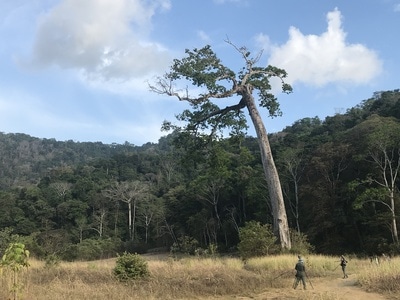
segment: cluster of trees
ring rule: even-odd
[[[181,132],[176,131],[160,139],[158,143],[149,143],[142,146],[93,143],[58,142],[54,140],[40,139],[21,134],[0,134],[0,250],[3,242],[12,240],[12,235],[19,235],[34,256],[57,255],[66,259],[88,259],[109,256],[127,250],[140,252],[152,248],[177,246],[184,236],[195,240],[200,247],[218,246],[219,251],[228,251],[236,248],[239,242],[239,230],[248,222],[253,221],[273,225],[273,216],[257,138],[245,136],[235,136],[210,142],[206,147],[198,147],[198,143]],[[397,223],[399,207],[400,129],[400,91],[378,92],[346,112],[321,120],[317,117],[301,119],[277,133],[268,134],[282,186],[290,228],[307,236],[317,252],[333,254],[348,252],[381,253],[396,253],[399,247]]]

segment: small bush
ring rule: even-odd
[[[50,254],[45,257],[45,268],[53,268],[58,267],[61,261],[60,257],[57,254],[53,253],[54,254]]]
[[[9,291],[13,293],[13,298],[17,300],[17,295],[22,291],[23,285],[19,280],[18,275],[22,270],[24,268],[29,268],[29,261],[28,263],[30,253],[25,247],[24,243],[10,243],[9,247],[5,251],[3,256],[0,262],[0,270],[3,271],[2,268],[11,271],[10,278],[12,284],[8,287]]]
[[[198,249],[198,244],[199,244],[197,240],[191,237],[187,236],[183,236],[178,238],[176,242],[171,246],[171,253],[175,254],[178,253],[188,254],[193,255],[196,253],[196,249]]]
[[[101,246],[99,240],[91,239],[85,239],[76,245],[77,251],[77,259],[87,261],[93,260],[100,259],[102,252]]]
[[[299,253],[304,254],[302,255],[307,254],[314,252],[314,248],[308,241],[308,239],[306,235],[302,233],[300,233],[294,230],[291,230],[290,232],[292,247],[290,251],[290,253],[298,254]]]
[[[29,252],[25,247],[26,246],[22,243],[11,243],[7,249],[5,251],[0,263],[0,265],[9,268],[15,272],[19,272],[23,267],[29,267],[29,263],[28,261],[30,253]]]
[[[63,250],[56,253],[59,253],[61,260],[70,261],[74,261],[78,259],[78,248],[77,244],[65,244],[65,246]]]
[[[209,244],[207,249],[199,248],[198,247],[195,251],[195,255],[197,256],[210,257],[216,257],[218,253],[218,246],[214,244]]]
[[[241,257],[245,259],[253,257],[268,255],[274,247],[277,239],[274,235],[272,230],[271,225],[267,224],[262,225],[258,222],[254,221],[250,221],[243,227],[239,229],[239,237],[240,241],[238,247],[239,252]]]
[[[147,263],[138,253],[132,254],[125,252],[122,256],[118,256],[115,267],[113,271],[114,276],[120,281],[125,281],[144,278],[149,276],[149,272]]]

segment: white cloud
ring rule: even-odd
[[[346,35],[341,26],[341,14],[339,10],[335,10],[327,14],[327,18],[328,26],[326,31],[320,35],[303,35],[296,27],[291,27],[289,31],[289,39],[284,45],[272,47],[269,64],[285,69],[288,73],[288,82],[292,84],[296,82],[301,82],[315,86],[323,86],[332,82],[356,84],[364,84],[369,82],[382,72],[382,63],[375,52],[360,44],[350,44],[346,43]]]
[[[262,33],[260,33],[255,37],[255,41],[258,47],[260,47],[266,51],[269,52],[272,46],[269,36]]]
[[[69,68],[81,70],[91,78],[115,79],[126,79],[142,76],[156,70],[163,70],[170,61],[169,53],[160,45],[153,42],[146,41],[146,37],[151,30],[151,19],[157,9],[170,9],[170,0],[154,0],[150,1],[136,0],[62,0],[59,4],[42,16],[39,22],[33,46],[32,55],[30,63],[37,67],[46,67],[50,65],[56,65],[62,68]]]
[[[204,42],[205,42],[209,43],[211,40],[211,39],[207,33],[201,30],[200,30],[196,32],[198,33],[197,34],[200,39]]]
[[[400,12],[400,3],[396,4],[394,6],[394,11],[396,12]]]

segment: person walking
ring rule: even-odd
[[[348,262],[347,261],[343,255],[341,255],[340,261],[340,265],[342,269],[343,275],[343,279],[348,278],[348,276],[346,272],[346,267]]]
[[[301,281],[303,285],[303,289],[306,290],[306,271],[304,262],[301,256],[298,256],[298,261],[295,266],[296,273],[295,276],[295,282],[293,288],[296,289],[300,281]]]

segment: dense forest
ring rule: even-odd
[[[234,251],[239,241],[238,230],[251,220],[271,225],[272,217],[257,140],[253,137],[238,135],[205,144],[191,139],[179,132],[173,132],[156,142],[138,146],[127,143],[123,145],[41,139],[22,134],[0,134],[0,246],[16,236],[22,239],[32,254],[42,258],[51,254],[67,260],[104,258],[125,250],[143,252],[153,249],[167,249],[184,241],[189,241],[204,249],[214,244],[220,252]],[[317,253],[333,254],[344,253],[397,253],[399,249],[397,222],[400,206],[398,173],[400,168],[400,90],[377,92],[370,98],[343,113],[321,119],[317,117],[300,119],[280,132],[269,135],[283,190],[291,230],[304,234]]]

